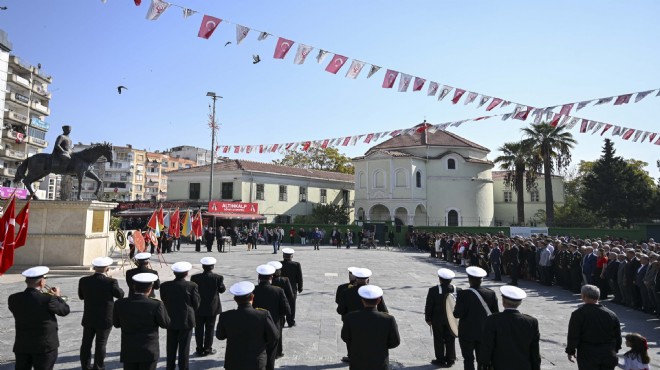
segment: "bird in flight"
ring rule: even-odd
[[[122,93],[122,89],[128,90],[126,89],[128,88],[122,85],[121,85],[117,87],[117,90],[120,95]]]
[[[0,10],[7,10],[8,9],[7,6],[0,6]]]
[[[259,55],[253,55],[253,64],[256,64],[260,62],[261,60]]]
[[[227,46],[233,43],[231,41],[227,41],[229,42],[226,42],[224,46],[226,47]]]

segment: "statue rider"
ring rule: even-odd
[[[60,172],[65,172],[68,166],[71,159],[71,155],[73,147],[72,142],[68,135],[70,134],[71,130],[71,126],[67,125],[62,126],[63,134],[59,135],[56,140],[54,146],[52,157],[51,172],[59,171]]]

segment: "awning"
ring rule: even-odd
[[[264,220],[267,218],[261,214],[255,213],[219,213],[207,212],[202,216],[207,217],[213,217],[221,219],[238,220]]]

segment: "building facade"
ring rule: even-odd
[[[310,215],[316,204],[336,204],[349,206],[352,222],[353,176],[334,172],[302,169],[272,164],[242,160],[225,160],[214,165],[213,189],[212,200],[257,203],[259,213],[266,217],[266,222],[289,223],[293,222],[296,216]],[[210,176],[210,165],[178,170],[168,173],[167,199],[171,201],[183,200],[188,201],[209,200]]]
[[[209,165],[211,162],[211,152],[210,150],[197,147],[184,145],[185,146],[180,146],[174,147],[164,152],[166,154],[170,156],[170,157],[191,160],[195,162],[195,166],[200,166]]]

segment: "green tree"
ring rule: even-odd
[[[552,174],[554,170],[559,171],[570,164],[571,158],[571,150],[576,143],[571,133],[566,131],[566,126],[560,126],[554,127],[545,123],[532,124],[531,127],[522,129],[523,133],[528,137],[524,140],[530,148],[530,154],[535,160],[530,170],[533,172],[535,177],[542,169],[544,176],[546,207],[546,226],[554,226],[554,201],[552,189]]]
[[[323,148],[316,146],[309,148],[307,151],[299,150],[287,152],[284,158],[277,160],[273,160],[273,163],[291,167],[330,171],[350,174],[354,174],[354,168],[349,157],[342,154],[334,147]]]
[[[498,149],[502,154],[495,159],[495,163],[499,163],[501,169],[506,171],[505,180],[504,182],[506,186],[511,186],[517,195],[517,209],[518,225],[525,225],[524,204],[524,196],[525,190],[531,190],[536,188],[536,181],[533,171],[526,171],[528,165],[533,162],[530,149],[525,141],[514,143],[506,143]]]
[[[305,221],[313,221],[314,223],[327,224],[339,224],[343,225],[348,224],[349,220],[349,212],[348,208],[343,205],[337,204],[319,204],[314,206],[312,212],[311,217],[307,216]]]

